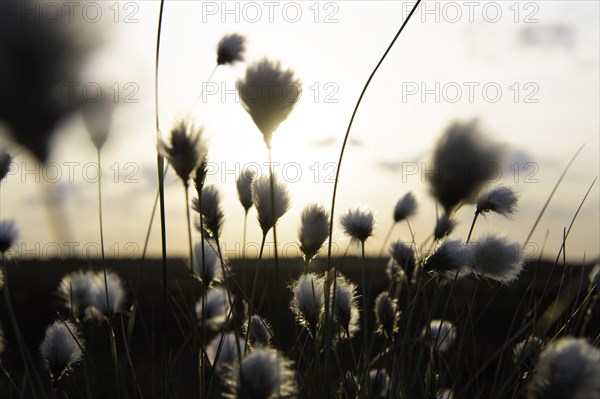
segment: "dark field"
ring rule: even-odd
[[[560,265],[553,268],[550,262],[528,264],[521,278],[509,286],[468,278],[458,281],[451,295],[449,285],[430,284],[426,292],[432,316],[453,321],[472,315],[471,331],[464,332],[473,344],[463,346],[457,359],[466,359],[455,366],[464,368],[464,378],[477,377],[471,385],[474,394],[483,396],[497,370],[498,362],[509,362],[511,345],[536,330],[524,321],[530,300],[542,300],[542,310],[555,303],[558,316],[538,315],[541,321],[536,328],[543,332],[546,327],[551,332],[565,325],[567,318],[584,298],[587,291],[590,266]],[[134,324],[131,314],[115,316],[120,371],[127,389],[122,397],[160,397],[160,330],[162,315],[161,262],[151,259],[141,266],[139,261],[109,262],[109,268],[119,274],[127,283],[127,307],[137,298],[139,305]],[[30,353],[38,363],[41,383],[49,386],[50,382],[39,358],[38,349],[46,327],[56,319],[58,311],[65,318],[68,314],[55,293],[59,281],[65,273],[82,268],[100,269],[100,262],[72,260],[48,262],[11,261],[8,266],[8,283],[17,319]],[[198,370],[189,334],[190,323],[194,323],[194,304],[199,295],[199,284],[190,278],[183,260],[170,259],[168,270],[168,285],[169,299],[167,319],[170,360],[172,398],[197,397]],[[305,339],[288,308],[291,295],[287,285],[303,271],[303,262],[282,259],[280,269],[281,321],[278,329],[276,319],[277,295],[273,262],[263,262],[259,269],[259,313],[274,325],[277,346],[295,362],[299,361]],[[111,358],[108,327],[85,322],[82,329],[89,354],[109,390],[114,390],[114,375]],[[84,360],[71,377],[61,383],[69,398],[84,397],[104,398],[106,389]],[[0,313],[6,343],[2,363],[18,384],[22,382],[22,361],[14,344],[15,339],[3,301]],[[385,272],[386,259],[367,259],[367,276],[370,308],[377,294],[390,287]],[[246,292],[250,292],[256,264],[254,260],[233,260],[230,265],[236,282]],[[336,261],[339,270],[354,282],[360,282],[360,259],[348,258]],[[600,330],[600,320],[596,317],[587,325],[586,336],[596,336]],[[5,376],[0,376],[0,398],[11,397],[11,390]],[[579,330],[582,320],[577,314],[564,328],[573,333]],[[240,287],[233,287],[237,306],[241,308]],[[352,340],[357,352],[361,346],[360,332]],[[400,310],[408,298],[400,292]],[[317,260],[316,266],[326,268],[326,260]],[[128,342],[131,365],[126,355],[125,342]],[[139,287],[135,295],[136,277],[140,271]],[[544,298],[540,298],[549,280],[549,288]],[[134,369],[138,383],[131,376]],[[559,293],[557,288],[562,279],[562,287]],[[369,322],[373,326],[372,314]]]

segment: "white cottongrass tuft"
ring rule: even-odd
[[[376,297],[374,310],[376,318],[377,332],[385,335],[391,338],[397,330],[397,323],[399,318],[399,314],[397,307],[396,300],[385,291],[383,291]]]
[[[530,336],[525,339],[517,343],[513,348],[512,357],[513,361],[517,364],[522,364],[531,363],[536,360],[542,348],[543,344],[542,340],[534,336]]]
[[[232,64],[238,61],[244,61],[244,55],[246,47],[246,38],[240,34],[234,33],[225,35],[219,42],[217,48],[217,64],[219,65]]]
[[[279,126],[290,114],[301,96],[301,84],[291,69],[284,70],[279,62],[269,60],[265,58],[247,67],[245,79],[238,81],[237,88],[244,108],[249,114],[258,128],[262,132],[264,141],[268,149],[270,149],[272,136]]]
[[[221,261],[217,253],[213,247],[215,244],[205,239],[204,246],[200,243],[196,244],[194,248],[193,269],[196,278],[197,278],[207,287],[211,286],[211,284],[222,281],[223,275],[223,269]]]
[[[359,315],[357,296],[357,286],[340,274],[336,279],[335,284],[335,288],[332,286],[332,297],[329,302],[332,309],[330,313],[334,320],[338,323],[341,328],[341,338],[351,338],[359,329],[360,313]],[[335,295],[333,295],[334,288],[335,290]]]
[[[62,322],[57,320],[47,328],[42,342],[40,346],[40,353],[53,381],[55,387],[60,378],[71,371],[74,366],[82,359],[82,352],[80,346],[83,346],[83,341],[79,337],[79,333],[77,327],[68,321]]]
[[[7,251],[11,248],[17,239],[18,235],[18,232],[13,221],[8,221],[4,220],[0,222],[0,253],[4,254]]]
[[[590,344],[584,339],[578,339],[570,337],[566,337],[558,340],[544,349],[540,355],[532,378],[527,388],[527,398],[534,399],[560,398],[565,399],[583,399],[600,398],[600,350]]]
[[[0,149],[0,183],[5,178],[9,171],[12,160],[12,157],[10,153],[3,149]]]
[[[64,302],[65,307],[71,311],[75,317],[79,317],[83,315],[88,306],[92,306],[95,296],[95,290],[100,288],[95,282],[98,278],[94,272],[79,270],[70,273],[64,276],[59,283],[58,290],[58,294]]]
[[[432,255],[431,255],[425,260],[424,267],[424,271],[435,271],[444,275],[449,278],[458,278],[466,276],[470,271],[468,267],[469,260],[468,251],[465,245],[459,239],[447,239],[438,244]]]
[[[388,278],[392,281],[400,282],[406,279],[406,275],[403,268],[397,263],[395,259],[390,258],[387,263],[385,272]]]
[[[374,227],[374,216],[372,211],[359,207],[357,208],[348,210],[340,219],[340,222],[344,230],[345,234],[349,236],[353,240],[359,241],[364,243],[368,238],[372,236]]]
[[[469,260],[469,266],[474,274],[481,276],[507,284],[517,279],[523,268],[524,260],[524,254],[521,247],[518,243],[509,242],[507,238],[499,236],[488,235],[479,239],[475,242],[467,244]]]
[[[415,214],[417,209],[417,204],[415,196],[410,192],[399,199],[395,206],[394,211],[394,221],[399,222],[407,219]]]
[[[302,274],[291,286],[293,296],[290,307],[300,325],[304,326],[308,331],[312,333],[316,331],[316,327],[320,319],[323,307],[324,299],[324,278],[313,273]]]
[[[217,239],[220,237],[222,228],[224,221],[224,213],[221,206],[221,195],[219,189],[213,185],[203,186],[201,190],[201,197],[192,199],[192,206],[195,211],[202,215],[203,226],[198,225],[197,227],[200,232],[203,227],[211,238]]]
[[[370,384],[369,397],[376,398],[384,398],[388,396],[389,376],[386,370],[382,369],[374,369],[369,371],[369,382]]]
[[[298,238],[300,242],[300,249],[304,255],[306,261],[308,261],[314,257],[322,247],[328,236],[329,228],[329,215],[322,205],[312,204],[305,207],[301,215],[301,224],[298,233]]]
[[[390,245],[389,252],[392,259],[388,263],[388,267],[387,269],[388,275],[392,280],[392,276],[396,276],[395,279],[397,280],[401,279],[402,274],[406,276],[408,282],[411,282],[416,262],[415,254],[411,245],[406,244],[399,240]],[[399,274],[399,270],[397,270],[396,265],[404,272]],[[400,277],[396,275],[400,274]]]
[[[225,323],[229,315],[230,309],[228,294],[227,290],[222,287],[213,287],[207,291],[205,297],[199,299],[196,305],[196,312],[200,325],[200,322],[204,315],[206,325],[213,329],[217,329]],[[204,301],[206,304],[206,309],[204,310]]]
[[[278,179],[274,174],[273,177],[273,185],[274,211],[273,210],[273,205],[271,194],[271,177],[267,175],[260,177],[253,182],[252,188],[254,205],[257,211],[257,217],[264,236],[269,230],[274,227],[278,220],[289,210],[291,203],[290,195],[285,184]]]
[[[100,320],[104,318],[123,311],[123,306],[125,298],[125,291],[123,283],[120,277],[115,272],[106,272],[106,285],[103,272],[99,272],[94,275],[92,293],[90,306],[88,309],[88,316]],[[108,304],[107,302],[108,295]]]
[[[461,203],[474,201],[481,187],[490,180],[487,170],[489,165],[497,165],[501,155],[501,148],[484,137],[476,120],[463,123],[457,122],[450,124],[438,141],[434,150],[432,164],[434,168],[434,172],[428,175],[428,180],[432,194],[444,208],[446,213],[450,213]]]
[[[494,212],[506,217],[514,213],[518,201],[518,197],[512,188],[505,186],[499,186],[491,189],[478,197],[476,208],[476,213],[480,214],[484,214],[488,212]]]
[[[235,364],[228,376],[227,385],[236,399],[264,399],[287,398],[294,397],[297,391],[294,372],[292,366],[292,362],[274,349],[266,348],[258,348],[243,359],[240,364]]]
[[[430,340],[433,349],[441,353],[447,352],[453,345],[456,340],[457,334],[454,326],[450,321],[432,320],[429,325],[430,335],[428,330],[424,327],[422,334],[425,337]]]
[[[256,314],[247,319],[243,326],[245,335],[249,342],[252,347],[266,346],[270,346],[273,335],[272,329],[269,323],[260,316]]]
[[[244,169],[239,176],[236,181],[238,196],[240,202],[244,208],[246,214],[253,205],[252,185],[256,177],[256,172],[252,169]]]
[[[230,332],[223,335],[219,334],[211,341],[206,350],[207,351],[207,355],[211,363],[215,367],[222,367],[228,365],[232,365],[237,363],[240,355],[244,356],[245,348],[245,341],[241,338],[236,338],[235,332]]]
[[[434,240],[440,240],[446,237],[451,234],[456,226],[456,222],[447,214],[445,213],[436,221],[436,225],[434,229]]]
[[[197,128],[189,119],[181,119],[172,127],[169,143],[165,143],[162,139],[157,143],[157,147],[160,154],[165,157],[186,186],[192,173],[200,163],[206,156],[206,150],[201,142],[201,136],[204,128]]]

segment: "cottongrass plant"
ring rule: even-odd
[[[79,319],[83,317],[85,312],[88,307],[93,306],[94,291],[97,287],[95,280],[97,280],[97,274],[92,271],[86,271],[80,270],[69,273],[60,280],[58,287],[58,295],[62,300],[66,308],[70,310],[71,316],[75,319]]]
[[[301,224],[298,230],[298,238],[300,245],[300,249],[304,256],[305,268],[305,272],[307,272],[310,261],[319,252],[328,236],[329,224],[329,215],[322,205],[315,204],[309,204],[303,210],[301,216]]]
[[[423,328],[422,336],[428,340],[431,346],[431,349],[436,352],[443,353],[447,352],[454,344],[457,337],[457,333],[454,325],[450,321],[442,320],[432,320],[427,328]]]
[[[204,295],[196,304],[196,313],[200,324],[203,324],[212,329],[215,330],[222,326],[227,322],[230,310],[231,310],[229,298],[230,292],[229,294],[225,288],[218,286],[207,290]]]
[[[465,247],[469,257],[469,266],[471,270],[475,275],[498,281],[504,284],[508,284],[516,280],[523,269],[524,261],[524,254],[520,244],[511,242],[506,237],[494,235],[488,235],[479,238],[476,242],[469,244]]]
[[[374,310],[377,329],[377,332],[384,335],[388,338],[393,339],[394,334],[398,331],[399,312],[397,306],[397,300],[385,291],[379,294],[376,299]]]
[[[61,378],[71,372],[76,364],[82,359],[83,354],[82,352],[83,342],[79,335],[77,327],[69,321],[56,321],[47,328],[43,339],[40,346],[40,353],[52,380],[52,397],[56,397],[57,384]]]
[[[505,186],[498,186],[489,190],[477,197],[475,214],[468,234],[466,242],[469,242],[476,222],[479,215],[484,215],[490,212],[498,214],[508,218],[514,213],[519,198],[512,188]]]
[[[417,209],[417,202],[415,197],[411,191],[399,199],[396,204],[394,208],[393,214],[394,222],[390,227],[385,237],[379,255],[381,257],[383,253],[395,226],[402,221],[406,221],[412,236],[412,230],[408,221],[408,219],[416,213]]]
[[[286,398],[296,397],[297,386],[295,378],[295,373],[292,367],[292,362],[274,349],[266,348],[257,348],[242,360],[239,364],[234,366],[230,372],[227,379],[227,384],[233,397],[237,399],[263,399]]]
[[[244,348],[245,342],[242,338],[238,338],[235,333],[229,332],[224,334],[220,334],[214,337],[207,347],[207,354],[212,366],[222,370],[223,368],[232,366],[238,363],[241,355],[244,356]]]
[[[459,239],[447,239],[440,242],[432,254],[426,258],[423,268],[426,272],[434,271],[443,275],[450,279],[455,278],[463,277],[469,274],[470,270],[468,267],[469,261],[469,252],[464,244]]]
[[[210,287],[216,283],[221,282],[224,276],[223,274],[224,266],[219,255],[214,248],[215,244],[207,240],[203,244],[201,243],[196,244],[194,248],[194,262],[193,260],[194,277],[198,279],[206,288]]]
[[[241,172],[236,181],[236,185],[238,194],[239,201],[244,209],[243,241],[242,256],[244,259],[246,255],[246,243],[247,223],[248,213],[254,204],[252,190],[253,183],[256,178],[256,172],[252,169],[246,168]]]
[[[540,355],[532,378],[527,388],[527,399],[533,399],[561,398],[568,399],[588,399],[600,397],[600,350],[581,338],[565,337],[559,339],[545,348]]]
[[[416,265],[416,261],[415,252],[411,246],[401,241],[396,241],[389,246],[389,253],[391,257],[386,268],[386,272],[391,280],[402,281],[405,277],[406,283],[411,284],[412,283]]]
[[[15,225],[14,221],[8,220],[0,220],[0,255],[5,256],[6,252],[13,246],[16,241],[18,237],[18,231]]]
[[[193,251],[191,231],[191,224],[189,210],[189,181],[192,175],[202,160],[206,159],[206,149],[201,141],[201,137],[203,132],[203,128],[195,126],[190,119],[185,118],[177,121],[171,130],[170,138],[168,143],[162,140],[158,141],[157,146],[159,153],[167,160],[181,180],[183,184],[185,199],[185,206],[187,222],[187,231],[189,251],[189,257],[190,267],[193,273]]]
[[[255,314],[245,321],[243,328],[244,333],[252,348],[261,347],[267,347],[271,346],[273,334],[272,328],[268,322],[260,316]]]
[[[228,34],[222,37],[217,46],[217,65],[222,65],[233,64],[236,62],[243,62],[246,48],[246,39],[244,36],[237,33],[232,34]]]
[[[291,286],[292,296],[290,307],[295,316],[298,323],[303,327],[315,338],[318,325],[322,314],[324,302],[324,281],[323,277],[313,273],[302,274]]]
[[[357,286],[344,276],[339,274],[334,282],[335,288],[331,291],[332,297],[329,301],[330,306],[332,307],[330,313],[332,320],[336,322],[338,327],[338,337],[342,339],[351,339],[360,329],[359,325],[360,315],[357,297]],[[363,344],[367,345],[367,339],[365,336]],[[367,310],[363,311],[363,320]],[[369,357],[366,354],[365,358]]]
[[[201,193],[201,201],[199,197],[193,199],[192,204],[193,209],[202,215],[202,222],[198,224],[197,228],[200,232],[203,228],[208,235],[208,236],[216,241],[218,241],[220,237],[224,221],[224,213],[221,206],[221,195],[219,189],[213,185],[209,185],[202,188]]]

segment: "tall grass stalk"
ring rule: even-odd
[[[278,257],[277,242],[276,221],[277,221],[275,209],[274,177],[272,166],[272,158],[270,145],[268,147],[268,156],[269,166],[270,186],[271,208],[274,223],[272,229],[273,229],[274,251],[275,268],[276,290],[276,327],[274,337],[275,345],[277,345],[278,339],[281,333],[281,302],[279,285],[280,281],[279,264]],[[264,246],[264,239],[263,244]]]
[[[332,266],[332,248],[333,230],[337,190],[342,162],[352,126],[359,107],[366,92],[373,78],[397,40],[411,18],[420,4],[422,0],[417,0],[410,12],[405,20],[371,73],[364,86],[358,99],[351,116],[343,141],[337,165],[331,204],[329,232],[327,271],[329,272]],[[325,356],[325,370],[328,370],[329,354],[330,329],[326,323],[325,334],[325,343],[326,347]],[[329,287],[325,284],[325,320],[329,320]],[[325,395],[329,396],[329,387],[325,382]]]
[[[161,235],[162,265],[162,312],[161,335],[162,392],[161,398],[166,399],[168,396],[168,381],[167,358],[166,342],[167,330],[167,260],[166,237],[165,197],[164,194],[164,158],[158,150],[157,153],[157,164],[160,205]],[[160,50],[162,27],[165,0],[160,0],[160,6],[159,10],[156,43],[155,72],[155,113],[156,133],[157,143],[161,138],[160,124],[159,115],[159,78]]]

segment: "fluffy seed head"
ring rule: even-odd
[[[205,239],[204,246],[200,243],[195,245],[194,250],[193,269],[196,277],[207,287],[214,283],[221,281],[223,274],[222,265],[219,257],[214,248],[215,244]]]
[[[448,212],[461,202],[473,200],[481,188],[490,178],[487,174],[488,166],[498,164],[500,157],[500,147],[486,140],[480,132],[477,120],[464,123],[456,122],[449,125],[435,146],[433,157],[434,173],[432,173],[428,180],[432,194]]]
[[[476,240],[478,241],[466,245],[469,259],[470,267],[475,274],[507,284],[517,279],[523,268],[524,260],[524,254],[519,244],[510,242],[504,237],[489,235]]]
[[[450,321],[434,320],[431,321],[429,326],[431,335],[430,336],[426,328],[423,329],[423,336],[430,340],[431,344],[436,351],[443,353],[449,350],[453,345],[456,339],[457,334],[454,326]]]
[[[244,330],[250,344],[254,347],[265,346],[265,347],[270,346],[273,333],[269,323],[258,315],[252,315],[244,324]]]
[[[79,338],[79,334],[76,326],[68,321],[63,322],[56,321],[47,328],[42,342],[40,346],[40,353],[55,385],[61,377],[70,371],[82,358],[82,352],[79,345],[83,346],[83,341]]]
[[[125,298],[125,292],[123,283],[120,277],[115,272],[106,272],[106,286],[103,272],[99,272],[94,275],[91,301],[88,317],[92,317],[99,320],[104,317],[108,317],[123,310],[123,306]],[[108,304],[107,301],[107,292],[108,294]]]
[[[284,183],[279,181],[280,180],[273,174],[273,188],[274,208],[271,196],[271,176],[262,176],[255,180],[252,185],[253,200],[257,213],[258,220],[263,233],[265,235],[289,209],[291,204],[289,193]]]
[[[271,148],[271,142],[272,136],[279,126],[290,114],[301,95],[301,84],[291,69],[284,70],[279,62],[264,59],[247,67],[245,78],[239,81],[237,87],[244,109],[247,111],[262,134],[267,148]]]
[[[489,212],[494,212],[506,217],[514,213],[518,201],[518,197],[512,188],[505,186],[499,186],[491,189],[478,197],[477,202],[476,212],[482,214]]]
[[[437,220],[434,232],[434,240],[440,240],[450,235],[456,226],[456,222],[450,218],[446,212]]]
[[[323,278],[313,273],[302,274],[291,286],[293,297],[290,306],[291,310],[295,315],[298,322],[310,332],[314,332],[321,315],[324,301],[324,282]]]
[[[271,399],[291,397],[295,397],[296,391],[296,386],[294,373],[291,362],[275,350],[268,348],[258,348],[243,359],[239,365],[234,365],[227,382],[228,385],[237,399]]]
[[[305,258],[307,261],[313,258],[321,248],[328,236],[329,228],[329,213],[320,205],[316,204],[312,204],[305,207],[301,216],[301,224],[298,233],[298,238],[300,242],[300,249],[303,253]]]
[[[206,150],[201,143],[201,136],[204,129],[195,127],[193,123],[186,119],[180,119],[174,126],[171,131],[170,141],[167,145],[163,140],[159,140],[157,146],[160,154],[166,158],[182,181],[187,184],[191,174],[206,156]]]
[[[76,317],[82,316],[87,308],[92,305],[96,294],[94,290],[99,289],[99,284],[94,283],[97,278],[94,272],[79,270],[70,273],[64,276],[61,280],[58,287],[58,294],[61,298],[66,308],[71,310]]]
[[[359,321],[360,317],[358,308],[357,293],[357,286],[341,275],[336,279],[335,286],[335,295],[333,295],[334,289],[332,285],[332,299],[330,300],[330,304],[333,310],[330,313],[341,328],[343,333],[341,337],[351,338],[359,329]]]
[[[600,350],[590,344],[584,339],[578,339],[570,337],[566,337],[558,340],[544,349],[540,355],[532,378],[527,388],[527,399],[573,399],[596,398],[600,397]]]
[[[521,341],[514,346],[512,356],[513,361],[518,365],[525,364],[532,364],[537,358],[543,346],[543,342],[538,338],[534,336],[528,336],[525,340]]]
[[[223,37],[218,44],[217,49],[217,65],[233,64],[235,62],[244,60],[244,54],[246,46],[246,38],[240,34],[235,33],[231,34],[228,34]]]
[[[206,321],[206,325],[214,329],[217,329],[225,323],[229,314],[230,308],[228,294],[224,288],[220,287],[213,287],[206,292],[205,298],[200,298],[196,305],[196,312],[199,322],[201,321],[204,315]],[[206,303],[206,310],[204,310],[204,300]]]
[[[392,281],[400,282],[406,279],[406,275],[403,268],[392,258],[390,258],[387,263],[386,268],[386,274],[388,278]]]
[[[389,252],[391,256],[393,261],[397,265],[403,270],[404,274],[409,282],[412,280],[413,273],[415,269],[416,258],[413,250],[412,246],[406,244],[400,241],[396,241],[390,245]],[[394,265],[387,265],[391,272]]]
[[[239,355],[244,355],[245,347],[245,341],[241,338],[236,338],[235,333],[230,332],[223,335],[219,334],[211,341],[206,350],[207,351],[207,355],[214,367],[221,367],[238,363]]]
[[[5,178],[9,171],[11,162],[12,162],[12,156],[8,152],[3,149],[0,149],[0,182]]]
[[[394,209],[394,218],[395,222],[399,222],[408,218],[415,214],[417,208],[417,204],[415,196],[410,192],[402,197],[397,203]]]
[[[425,261],[424,270],[428,272],[433,271],[444,274],[447,278],[463,277],[469,273],[469,270],[467,266],[469,262],[468,252],[465,246],[460,240],[454,239],[446,239],[439,244],[434,251]]]
[[[4,253],[10,249],[15,242],[18,236],[18,232],[13,221],[2,220],[0,223],[0,253]]]
[[[386,291],[380,293],[376,299],[374,308],[378,332],[387,336],[390,337],[396,332],[399,313],[397,312],[396,300],[389,295]]]
[[[100,101],[96,103],[88,103],[82,109],[82,116],[88,132],[94,145],[97,150],[101,150],[107,139],[111,129],[113,114],[115,105],[111,100],[107,100],[105,97],[101,97]]]
[[[213,185],[207,185],[201,191],[201,197],[193,199],[192,204],[193,209],[202,215],[203,226],[197,226],[198,229],[203,228],[208,233],[211,238],[219,238],[221,233],[222,228],[224,221],[224,214],[221,205],[221,195],[218,188]]]
[[[236,181],[237,190],[239,199],[246,212],[253,206],[253,202],[252,187],[253,183],[256,178],[256,172],[252,169],[244,169],[241,173]]]
[[[194,172],[193,177],[193,182],[197,193],[200,194],[205,184],[206,179],[208,172],[208,159],[205,153],[203,157],[202,154],[199,163]]]
[[[340,218],[340,222],[344,230],[345,234],[349,236],[353,240],[364,242],[373,234],[374,222],[374,216],[372,211],[360,207],[350,210]]]

